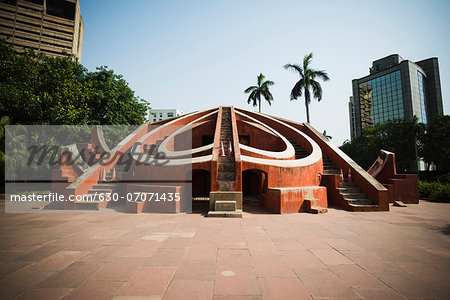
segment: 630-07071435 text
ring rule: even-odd
[[[180,201],[180,193],[169,193],[136,192],[123,194],[115,193],[100,193],[96,192],[92,194],[74,195],[69,195],[66,200],[65,195],[57,193],[39,194],[34,193],[28,194],[11,194],[8,201],[21,202],[31,202],[38,201],[36,202],[53,201],[117,201],[121,200],[134,201],[146,201],[165,202]]]

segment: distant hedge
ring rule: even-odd
[[[418,190],[420,199],[425,199],[430,201],[437,202],[450,203],[450,183],[440,182],[439,181],[429,182],[422,181],[418,180]]]

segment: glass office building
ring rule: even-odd
[[[442,101],[438,64],[437,58],[432,58],[421,61],[415,63],[407,60],[403,60],[399,55],[395,54],[378,60],[374,61],[369,75],[352,81],[353,87],[353,95],[350,99],[349,108],[350,125],[352,138],[360,135],[363,128],[386,122],[390,120],[407,118],[412,119],[415,115],[421,123],[426,123],[431,118],[439,114],[443,114]]]

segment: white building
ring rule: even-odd
[[[184,114],[181,110],[177,109],[150,109],[149,112],[149,122],[151,123],[174,117],[179,116]]]

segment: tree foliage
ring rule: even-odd
[[[421,142],[420,151],[423,158],[428,164],[433,163],[436,165],[437,170],[447,173],[450,171],[450,115],[435,116],[427,125],[421,137],[420,136]]]
[[[325,81],[329,80],[328,74],[323,70],[316,70],[311,68],[310,65],[313,57],[313,53],[310,53],[304,56],[302,65],[294,64],[288,64],[284,65],[284,69],[291,70],[299,74],[300,79],[295,84],[291,91],[290,97],[291,101],[296,99],[304,94],[307,117],[307,122],[310,123],[309,110],[309,105],[311,102],[311,97],[316,98],[319,102],[322,98],[322,88],[320,84],[315,78],[319,78]]]
[[[0,116],[8,116],[13,124],[102,124],[120,125],[141,124],[146,121],[146,114],[149,103],[136,97],[124,79],[105,67],[98,68],[95,72],[89,72],[72,57],[55,58],[34,52],[30,50],[18,56],[9,45],[0,40]]]
[[[415,142],[421,143],[419,137],[423,136],[423,124],[417,122],[417,119],[412,120],[402,119],[394,120],[379,124],[373,127],[367,127],[363,129],[361,135],[350,141],[345,141],[340,148],[366,170],[369,168],[378,156],[381,149],[395,153],[396,157],[396,164],[397,172],[402,173],[406,171],[416,170],[416,153]]]
[[[252,103],[254,107],[255,106],[259,105],[259,112],[261,112],[261,96],[263,96],[266,101],[267,101],[269,105],[271,105],[271,101],[273,101],[273,97],[269,89],[270,86],[274,85],[274,82],[269,80],[265,80],[265,76],[261,73],[257,76],[257,85],[248,87],[244,92],[246,93],[250,93],[250,94],[247,101],[248,104]]]

